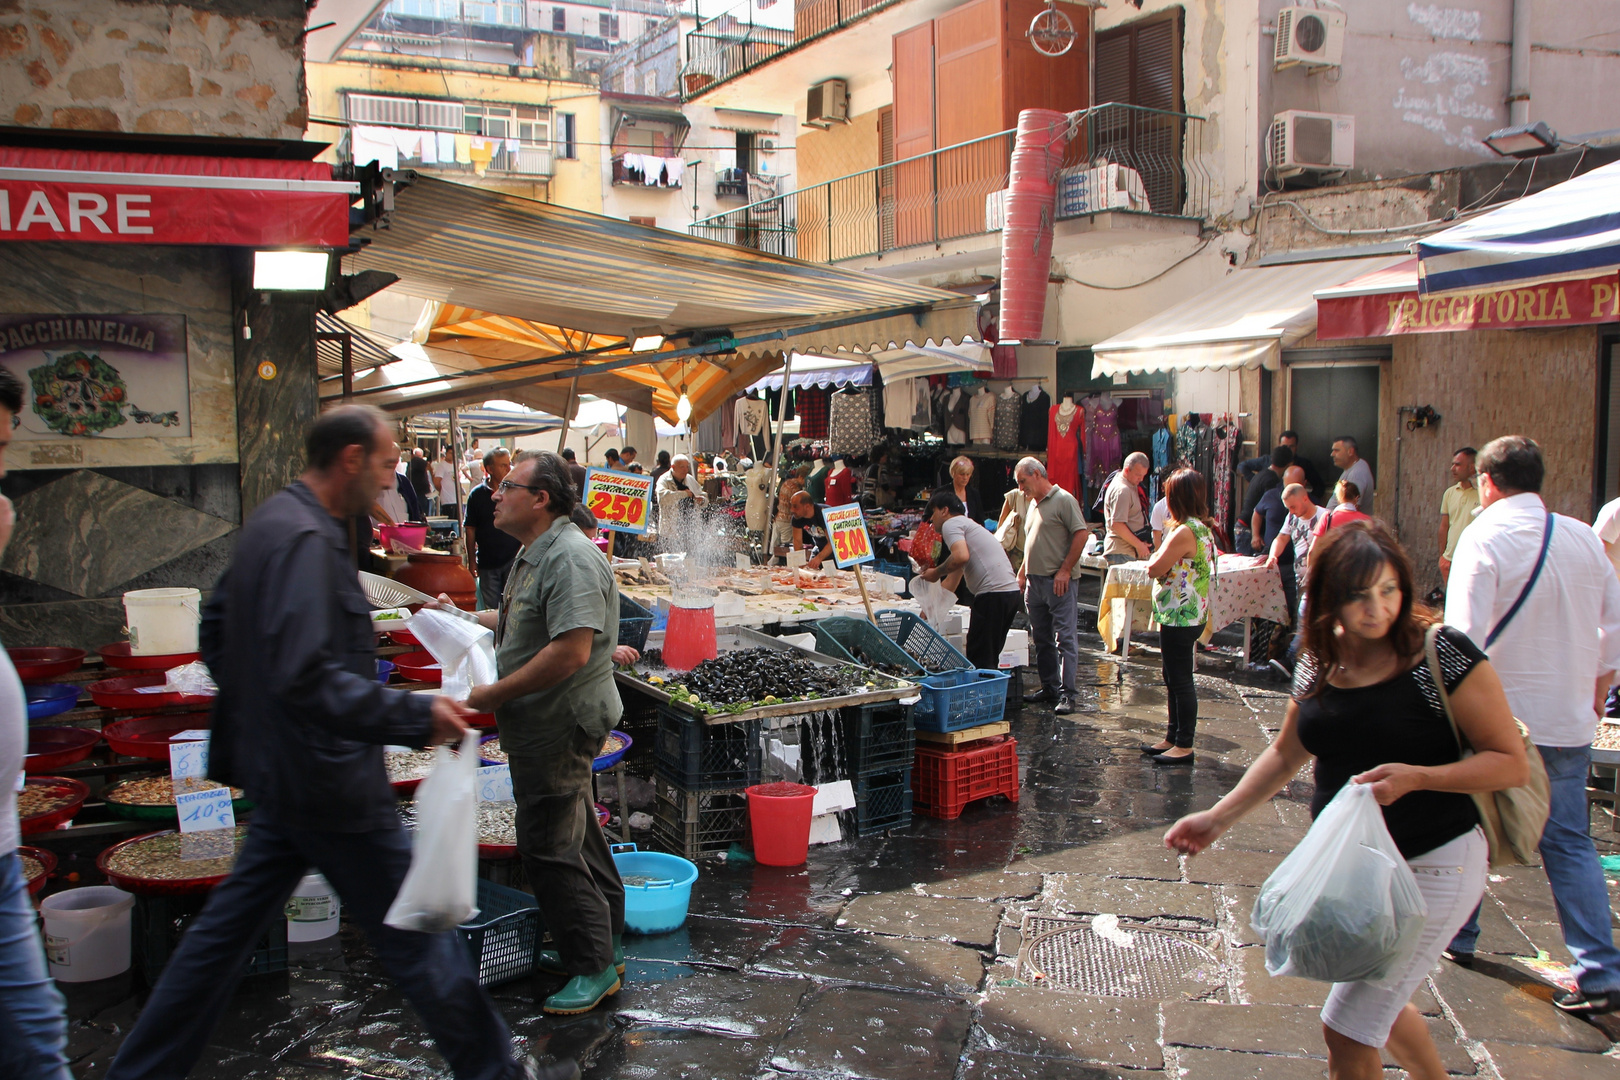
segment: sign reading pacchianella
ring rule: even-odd
[[[0,364],[22,381],[27,399],[13,435],[20,441],[95,438],[189,437],[191,433],[185,316],[179,315],[0,314]]]

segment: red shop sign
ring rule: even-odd
[[[331,180],[330,166],[318,163],[0,148],[0,242],[27,240],[247,246],[347,247],[349,240],[349,207],[358,196],[358,185]]]
[[[1511,287],[1423,296],[1414,290],[1318,299],[1317,339],[1321,340],[1380,337],[1407,334],[1502,329],[1545,328],[1608,322],[1620,319],[1620,279],[1612,272],[1601,276],[1522,287]]]

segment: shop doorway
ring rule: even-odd
[[[1381,366],[1378,362],[1305,361],[1289,365],[1289,416],[1287,426],[1299,433],[1299,451],[1313,463],[1330,488],[1341,472],[1331,461],[1331,445],[1336,439],[1347,435],[1356,438],[1360,455],[1367,461],[1378,481],[1379,398]]]

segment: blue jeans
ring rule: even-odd
[[[29,899],[19,857],[13,852],[0,853],[0,1076],[48,1080],[72,1080],[64,1054],[67,1040],[67,1024],[64,999],[49,976],[35,914]]]
[[[1614,945],[1608,893],[1603,871],[1589,833],[1589,810],[1586,788],[1590,762],[1590,747],[1538,747],[1550,778],[1550,814],[1539,847],[1557,910],[1565,943],[1574,959],[1573,971],[1581,991],[1589,996],[1620,991],[1620,950]],[[1451,952],[1473,953],[1479,936],[1478,909],[1452,940]]]
[[[393,929],[382,921],[409,867],[412,846],[402,827],[354,834],[288,828],[261,810],[255,816],[233,871],[212,893],[185,933],[107,1075],[108,1080],[148,1077],[181,1078],[191,1070],[231,999],[256,942],[274,920],[283,919],[286,899],[311,866],[320,871],[339,894],[345,913],[363,929],[386,971],[403,992],[458,1080],[499,1080],[522,1076],[522,1068],[513,1058],[510,1030],[479,983],[464,943],[456,932],[429,934]]]
[[[1031,639],[1036,651],[1037,666],[1042,688],[1048,692],[1073,697],[1076,693],[1078,658],[1077,620],[1077,589],[1073,579],[1062,596],[1055,595],[1052,576],[1028,575],[1026,579],[1025,596]]]
[[[477,579],[476,596],[476,605],[478,610],[499,610],[504,592],[505,585],[513,563],[509,562],[497,568],[486,568],[481,566]]]

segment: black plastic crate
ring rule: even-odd
[[[534,973],[542,932],[542,923],[535,897],[479,877],[477,881],[476,903],[479,909],[474,921],[458,927],[478,974],[480,985],[492,985]]]
[[[632,732],[651,729],[656,725],[661,704],[657,698],[628,686],[616,680],[622,708],[622,717],[615,725],[618,729]]]
[[[132,965],[140,970],[149,986],[155,986],[161,973],[177,947],[186,928],[202,908],[207,894],[165,897],[137,896],[131,913]],[[245,971],[247,975],[269,974],[289,970],[286,919],[277,917],[255,945]]]
[[[857,806],[853,812],[857,836],[864,836],[891,829],[908,827],[911,821],[912,793],[910,785],[910,767],[897,771],[861,778],[855,782]]]
[[[620,598],[618,645],[627,645],[639,651],[643,651],[654,620],[654,613],[621,593]]]
[[[1022,711],[1024,706],[1023,696],[1025,692],[1024,681],[1025,666],[1015,666],[1004,670],[1010,675],[1007,686],[1006,713],[1018,713]]]
[[[658,709],[654,758],[658,773],[687,791],[705,791],[742,788],[760,781],[762,768],[761,727],[758,720],[711,725],[666,707]]]
[[[915,754],[915,739],[910,706],[890,702],[844,708],[842,718],[846,765],[845,776],[852,779],[877,773],[909,768]]]
[[[693,860],[705,855],[725,852],[735,843],[743,841],[747,835],[748,817],[746,798],[742,790],[714,791],[691,791],[661,776],[654,779],[656,793],[652,838],[653,848]]]

